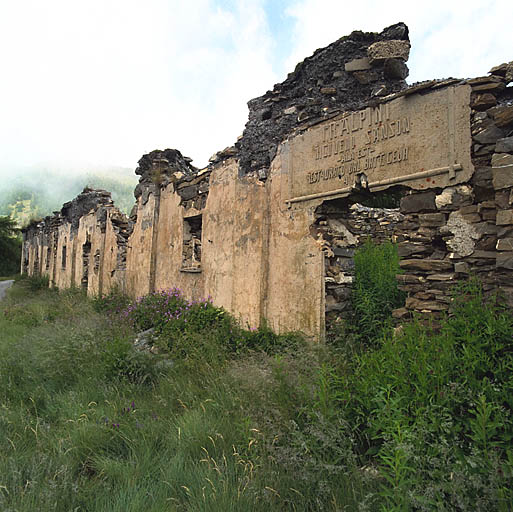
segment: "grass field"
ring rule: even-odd
[[[513,321],[511,315],[492,303],[485,305],[476,285],[459,291],[461,298],[452,315],[435,331],[414,322],[395,338],[386,327],[370,345],[348,330],[327,346],[311,346],[295,335],[278,337],[265,327],[257,332],[240,329],[226,313],[206,303],[190,304],[173,291],[130,304],[120,295],[93,301],[77,290],[57,291],[38,286],[37,280],[19,280],[0,305],[0,505],[1,511],[290,511],[425,510],[512,510]],[[133,349],[134,333],[151,324],[155,329],[155,354]],[[181,313],[164,322],[154,311],[165,306]]]

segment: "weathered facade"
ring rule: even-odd
[[[431,81],[407,87],[408,29],[399,23],[378,34],[353,33],[304,60],[284,82],[262,96],[249,102],[250,116],[243,135],[237,143],[213,156],[208,167],[198,170],[177,150],[154,151],[141,159],[136,172],[141,178],[135,191],[136,205],[128,219],[115,208],[107,192],[86,190],[56,214],[26,228],[22,260],[22,272],[46,274],[54,287],[83,286],[91,294],[106,293],[115,286],[136,297],[166,287],[179,287],[191,299],[210,296],[216,305],[225,307],[245,325],[256,326],[264,319],[277,331],[300,330],[316,338],[324,334],[326,314],[339,315],[347,308],[351,286],[353,251],[368,238],[397,241],[404,271],[397,279],[408,295],[405,306],[394,313],[399,318],[413,311],[440,311],[448,308],[450,285],[472,273],[480,276],[487,291],[502,290],[506,300],[513,304],[513,86],[513,63],[492,68],[488,76],[467,80]],[[398,203],[391,208],[374,207],[392,197]]]

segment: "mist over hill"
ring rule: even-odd
[[[16,221],[19,226],[26,226],[31,220],[42,218],[60,209],[63,203],[71,200],[83,190],[85,186],[104,189],[112,193],[112,197],[117,207],[128,214],[135,203],[133,192],[138,180],[132,169],[121,167],[84,166],[79,168],[64,168],[43,165],[26,168],[2,170],[0,182],[0,215],[9,215]]]

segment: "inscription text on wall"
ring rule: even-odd
[[[423,96],[418,94],[398,98],[383,104],[358,111],[345,113],[334,119],[320,124],[297,136],[289,142],[289,160],[290,178],[289,201],[295,201],[309,198],[313,195],[328,195],[332,190],[334,194],[347,195],[358,180],[358,176],[364,174],[367,182],[377,188],[403,182],[416,189],[448,186],[463,181],[471,169],[469,147],[465,141],[470,139],[469,122],[469,86],[458,86],[437,90]],[[455,172],[463,169],[467,171],[456,176]]]

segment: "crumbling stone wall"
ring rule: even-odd
[[[401,266],[405,274],[398,276],[400,287],[409,294],[404,308],[394,313],[399,318],[411,311],[433,312],[447,309],[451,299],[449,291],[454,282],[465,278],[471,274],[479,277],[487,291],[503,290],[506,299],[513,307],[513,253],[509,244],[513,231],[512,203],[513,169],[513,89],[505,86],[512,80],[513,65],[509,64],[492,69],[490,75],[466,81],[472,87],[471,104],[472,161],[475,169],[472,177],[468,183],[427,192],[411,191],[401,202],[401,213],[406,215],[399,241],[399,253],[402,258]]]
[[[322,337],[327,316],[347,313],[352,284],[354,251],[367,239],[397,242],[403,273],[398,276],[399,285],[407,294],[406,305],[393,313],[400,320],[415,311],[430,313],[448,309],[451,285],[474,274],[482,279],[486,292],[501,290],[513,307],[513,97],[513,64],[503,64],[491,70],[489,76],[466,80],[434,80],[407,87],[408,29],[399,23],[378,34],[355,32],[306,58],[285,81],[249,103],[250,115],[241,140],[213,156],[206,169],[197,169],[177,149],[156,150],[143,156],[135,172],[141,177],[134,192],[136,203],[128,219],[115,208],[107,192],[87,189],[55,214],[29,226],[24,233],[22,272],[47,274],[55,287],[82,286],[91,294],[105,293],[116,286],[134,296],[177,285],[189,299],[211,296],[215,304],[226,308],[245,324],[257,327],[264,317],[275,331],[300,330],[317,338]],[[389,208],[362,206],[358,198],[374,199],[392,192],[398,203]]]
[[[275,157],[278,145],[294,130],[303,129],[343,112],[362,108],[374,99],[400,90],[406,87],[405,79],[408,75],[408,69],[405,63],[408,59],[410,47],[407,27],[402,22],[384,29],[380,34],[355,31],[324,48],[317,50],[313,55],[297,65],[284,82],[277,84],[263,95],[248,102],[249,118],[241,139],[235,144],[240,160],[240,173],[245,174],[252,171],[259,172],[261,178],[265,179],[271,163]],[[233,153],[228,149],[217,158],[229,158]]]
[[[30,275],[38,273],[49,277],[51,286],[66,288],[72,286],[82,287],[92,294],[100,293],[103,289],[104,281],[109,281],[104,288],[109,289],[116,270],[123,270],[126,265],[126,252],[128,236],[128,219],[114,205],[109,192],[86,188],[76,198],[64,205],[60,211],[39,221],[35,221],[24,230],[23,271]],[[114,261],[104,264],[108,253],[115,254]],[[106,238],[110,231],[116,236],[107,243]]]

